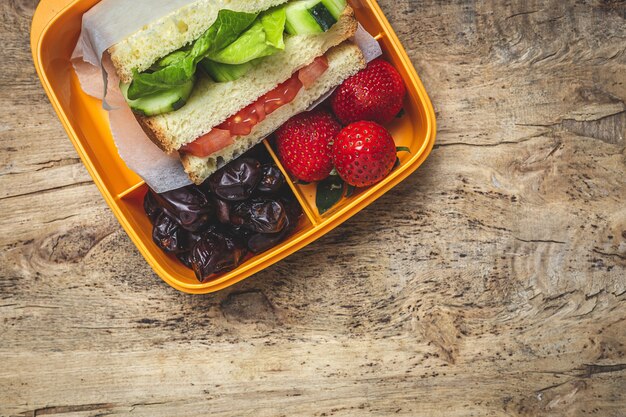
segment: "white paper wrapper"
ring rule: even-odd
[[[112,46],[129,36],[145,25],[195,0],[103,0],[84,14],[81,33],[72,57],[72,62],[81,84],[82,89],[89,95],[103,100],[103,106],[108,112],[111,131],[120,155],[130,169],[139,175],[154,190],[159,193],[182,187],[191,183],[183,168],[177,155],[168,155],[160,150],[144,133],[124,99],[118,87],[119,81],[106,51]],[[353,40],[361,47],[368,62],[383,54],[378,42],[360,26]],[[330,95],[331,91],[316,103],[313,108]]]

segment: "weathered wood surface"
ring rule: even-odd
[[[227,416],[626,416],[626,3],[622,1],[380,1],[433,99],[439,119],[438,143],[427,163],[404,183],[333,233],[283,262],[233,288],[212,296],[188,296],[172,290],[153,274],[114,219],[74,152],[37,80],[29,54],[29,23],[37,1],[5,0],[0,3],[1,22],[0,121],[0,415],[5,416],[195,416],[202,415]]]

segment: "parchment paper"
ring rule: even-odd
[[[145,25],[195,0],[103,0],[83,15],[82,28],[80,36],[72,56],[72,62],[84,92],[103,101],[103,107],[107,110],[112,134],[120,156],[131,170],[138,174],[152,189],[160,193],[192,184],[184,170],[177,154],[168,155],[162,151],[149,139],[140,126],[125,101],[118,87],[119,81],[107,52],[109,48],[135,32]],[[361,47],[368,62],[383,54],[377,41],[360,26],[353,40]],[[313,108],[330,95],[331,91],[316,103]]]

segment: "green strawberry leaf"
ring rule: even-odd
[[[399,152],[406,152],[411,153],[411,152],[410,148],[406,147],[396,147],[396,151]]]
[[[317,184],[316,203],[319,213],[323,214],[326,212],[339,202],[343,196],[345,184],[341,178],[337,176],[330,176]]]
[[[400,166],[401,164],[400,160],[397,156],[396,161],[393,168],[394,169]]]
[[[405,109],[403,107],[398,114],[397,113],[396,118],[401,118],[403,117],[405,113]]]

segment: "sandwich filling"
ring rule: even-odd
[[[330,49],[323,56],[328,60],[328,68],[313,83],[309,88],[301,87],[293,100],[284,104],[275,110],[263,120],[258,122],[247,135],[233,137],[228,129],[222,125],[221,144],[210,144],[210,141],[206,141],[208,148],[205,153],[211,153],[205,157],[199,157],[190,153],[180,152],[180,158],[186,171],[195,184],[200,184],[213,173],[227,162],[239,156],[260,142],[293,116],[308,109],[334,87],[338,85],[347,78],[364,68],[366,64],[363,54],[359,47],[350,42],[345,42]],[[293,72],[287,77],[295,83]],[[299,71],[295,71],[299,76]]]
[[[310,88],[315,82],[329,67],[327,58],[323,56],[315,59],[313,63],[299,70],[283,83],[231,117],[208,133],[181,148],[180,152],[202,158],[207,157],[233,144],[236,137],[241,137],[249,135],[255,126],[263,121],[266,117],[285,105],[291,103],[296,97],[302,88]]]
[[[285,35],[304,35],[324,33],[336,24],[347,6],[346,0],[295,0],[259,13],[238,12],[225,9],[219,12],[216,20],[202,36],[190,44],[158,60],[148,70],[141,72],[134,70],[131,83],[121,83],[121,89],[132,110],[140,116],[151,117],[178,110],[186,104],[193,91],[198,77],[208,77],[217,84],[236,80],[242,77],[265,59],[285,49]]]

